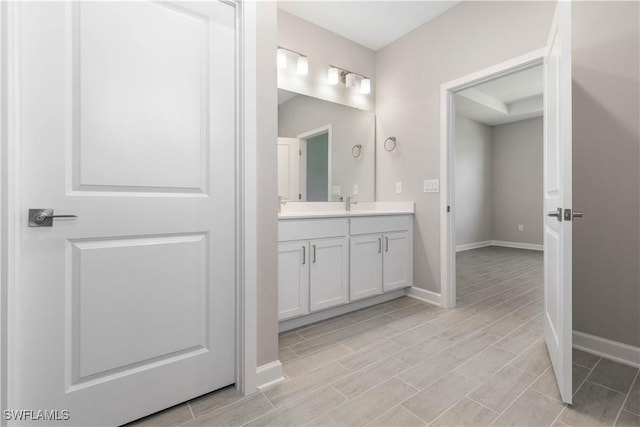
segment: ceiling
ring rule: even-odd
[[[299,1],[278,1],[278,7],[283,10],[369,48],[375,51],[380,49],[456,5],[460,1],[431,1],[423,0],[404,1],[400,0],[394,1],[341,1],[331,0]]]
[[[543,115],[543,71],[540,65],[475,86],[457,93],[455,101],[456,113],[474,120],[491,126],[514,122]]]

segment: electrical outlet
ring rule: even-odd
[[[396,193],[398,194],[402,194],[403,190],[402,189],[402,182],[396,182]]]
[[[359,185],[354,183],[353,188],[352,194],[354,195],[358,195],[359,193]]]
[[[518,230],[520,231],[524,231],[524,226],[521,224],[518,225]]]

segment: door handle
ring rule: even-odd
[[[302,264],[303,266],[306,262],[306,246],[302,246]]]
[[[77,218],[77,215],[70,214],[64,215],[54,215],[54,209],[29,209],[28,216],[28,227],[51,227],[53,224],[53,218]]]
[[[313,253],[313,263],[316,263],[316,245],[312,245]]]
[[[559,221],[562,221],[562,208],[557,208],[557,210],[548,213],[547,216],[552,217],[557,217],[555,218]]]
[[[382,251],[382,238],[380,237],[378,237],[378,253],[381,253]]]
[[[385,252],[388,252],[389,250],[389,240],[388,236],[385,236]]]

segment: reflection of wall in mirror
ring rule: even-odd
[[[331,124],[332,128],[331,155],[331,186],[340,188],[341,195],[334,194],[330,195],[332,201],[337,201],[341,197],[352,196],[354,185],[358,186],[357,200],[366,201],[374,201],[375,161],[374,143],[375,139],[375,117],[373,113],[302,95],[298,95],[279,105],[278,116],[278,137],[295,137],[310,130]],[[352,147],[356,144],[362,144],[362,154],[356,158],[351,153]],[[328,196],[325,200],[330,200]]]

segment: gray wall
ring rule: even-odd
[[[575,221],[573,229],[573,275],[574,329],[587,333],[640,347],[640,254],[639,127],[640,110],[639,105],[639,2],[574,2],[573,23],[573,206],[584,211],[585,217]]]
[[[460,245],[487,241],[492,240],[492,178],[492,132],[491,127],[463,116],[456,116],[455,129],[455,155],[456,159],[455,178],[455,208],[456,246]]]
[[[257,231],[258,235],[257,250],[257,364],[260,366],[278,359],[278,328],[277,245],[277,98],[276,75],[276,36],[277,10],[275,2],[257,2],[257,59],[257,160]]]
[[[543,120],[541,117],[492,127],[492,240],[543,245]],[[518,231],[518,224],[524,225],[524,231]]]
[[[400,200],[415,201],[414,254],[414,283],[418,287],[440,293],[440,210],[439,193],[423,193],[422,180],[440,177],[440,85],[446,82],[545,46],[555,7],[553,2],[475,2],[463,2],[377,52],[376,71],[377,157],[376,200]],[[390,154],[380,147],[385,139],[392,135],[397,137],[398,148]],[[395,181],[402,181],[404,192],[400,195],[395,193]]]
[[[306,96],[297,96],[278,106],[278,137],[296,137],[300,134],[330,124],[332,125],[332,186],[341,186],[342,196],[352,195],[353,185],[357,184],[359,188],[358,200],[365,201],[374,201],[375,167],[375,115],[370,112],[356,109],[351,107]],[[361,144],[363,148],[360,157],[354,158],[351,153],[354,144]]]

